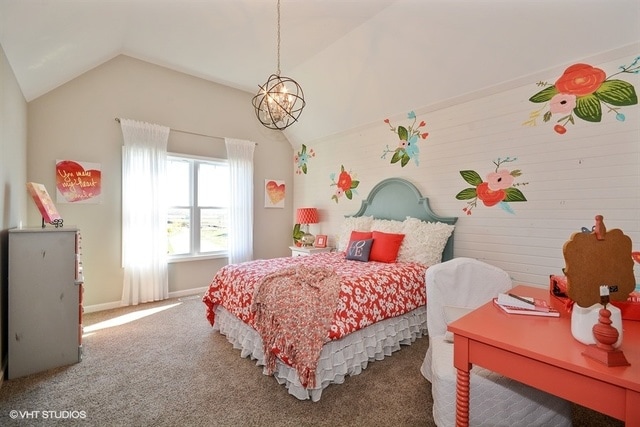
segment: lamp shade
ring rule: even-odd
[[[316,208],[298,208],[296,216],[296,222],[300,224],[314,224],[319,222],[318,212]]]

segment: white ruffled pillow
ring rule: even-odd
[[[403,234],[404,222],[402,221],[381,219],[373,219],[371,226],[371,231],[378,231],[386,233],[397,234]]]
[[[346,217],[343,222],[341,226],[340,232],[338,237],[337,248],[338,251],[345,251],[349,243],[352,231],[371,231],[371,225],[373,221],[373,217],[369,216],[364,216],[360,217]]]
[[[406,235],[398,255],[398,261],[407,262],[416,262],[428,266],[439,264],[442,260],[442,254],[447,242],[455,227],[449,224],[438,222],[427,222],[414,218],[407,218],[403,223],[403,228],[401,232]]]

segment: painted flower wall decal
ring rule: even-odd
[[[389,126],[391,131],[397,134],[399,138],[399,142],[396,148],[392,149],[387,145],[381,157],[382,159],[386,159],[387,154],[393,153],[390,163],[393,164],[399,161],[403,168],[412,158],[418,167],[419,165],[419,150],[418,143],[420,139],[426,139],[429,134],[421,129],[426,126],[426,122],[422,121],[416,126],[417,119],[414,110],[408,113],[407,118],[414,121],[408,128],[403,126],[394,127],[390,124],[390,120],[385,118],[384,122]]]
[[[602,120],[603,110],[615,114],[616,120],[623,122],[626,117],[621,111],[621,107],[635,105],[638,101],[634,86],[626,81],[612,78],[621,74],[640,74],[639,56],[628,66],[624,65],[619,67],[620,71],[608,77],[604,71],[591,65],[579,63],[569,66],[553,85],[546,82],[539,82],[538,86],[546,87],[531,97],[528,101],[544,104],[541,108],[532,112],[524,125],[535,126],[538,117],[543,113],[543,122],[550,122],[554,115],[561,115],[555,122],[554,131],[559,134],[567,133],[567,124],[574,125],[577,118],[590,122],[598,122]]]
[[[297,152],[294,156],[294,162],[296,166],[296,174],[307,174],[308,169],[308,165],[309,159],[315,157],[315,153],[313,149],[310,149],[307,153],[307,149],[306,145],[302,144],[301,151]]]
[[[351,200],[354,194],[357,194],[356,188],[357,188],[360,182],[353,179],[353,174],[345,170],[343,165],[341,165],[340,172],[336,182],[336,175],[337,174],[333,173],[329,176],[332,182],[329,186],[337,186],[335,193],[332,195],[331,199],[338,203],[340,198],[344,195],[347,199]]]
[[[514,183],[515,179],[521,176],[522,172],[518,169],[511,170],[500,167],[505,163],[509,163],[517,160],[517,158],[507,157],[503,159],[499,158],[493,162],[495,166],[495,170],[487,174],[484,181],[476,171],[470,170],[459,171],[464,180],[473,187],[463,189],[456,195],[456,199],[461,200],[468,200],[467,205],[463,210],[467,215],[471,215],[472,209],[476,207],[479,199],[485,206],[489,207],[497,205],[507,212],[513,214],[515,213],[508,202],[523,202],[527,200],[523,193],[516,187],[526,185],[529,183]]]

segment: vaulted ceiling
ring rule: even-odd
[[[640,41],[640,1],[631,0],[281,0],[281,73],[300,82],[308,104],[297,123],[285,131],[291,141],[308,142],[415,109],[428,106],[504,82]],[[276,70],[276,0],[0,0],[0,43],[28,102],[118,55],[123,54],[252,93]]]

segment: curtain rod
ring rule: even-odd
[[[178,129],[170,128],[170,132],[171,131],[188,134],[205,137],[219,139],[225,139],[224,137],[216,136],[187,131]],[[116,122],[120,123],[121,119],[117,116],[115,119]]]

